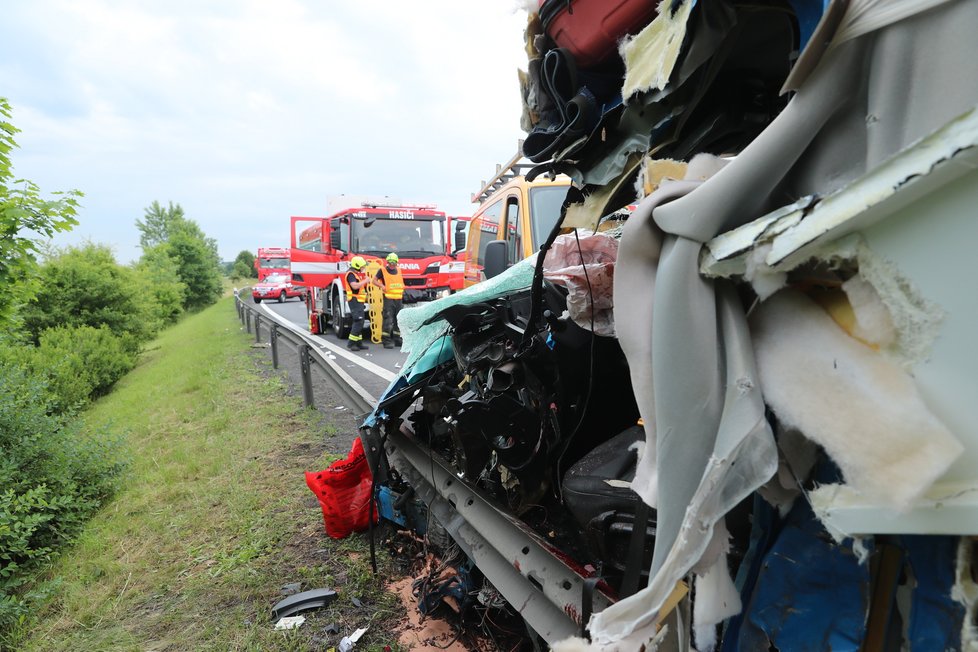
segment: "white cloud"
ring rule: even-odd
[[[286,243],[289,214],[323,214],[327,196],[343,193],[399,196],[421,202],[436,202],[449,213],[470,212],[469,196],[494,167],[515,152],[520,105],[515,70],[522,62],[522,17],[504,3],[431,0],[421,3],[360,2],[337,3],[291,0],[235,2],[144,2],[38,0],[8,12],[0,37],[12,46],[0,49],[0,75],[4,73],[22,148],[15,156],[16,171],[48,190],[79,188],[86,193],[80,227],[65,242],[87,237],[112,244],[124,261],[138,256],[135,220],[152,200],[179,202],[220,244],[222,256],[232,259],[238,250]]]

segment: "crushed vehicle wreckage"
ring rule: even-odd
[[[570,50],[556,46],[535,14],[526,30],[530,63],[524,82],[524,154],[539,163],[536,174],[566,174],[573,179],[560,220],[540,253],[461,293],[400,314],[409,359],[361,430],[383,517],[423,533],[438,527],[469,561],[465,572],[492,586],[545,644],[564,650],[892,650],[977,649],[978,428],[970,408],[978,401],[978,348],[971,343],[978,309],[967,279],[978,231],[978,85],[959,76],[973,64],[978,3],[967,0],[737,3],[668,1],[609,58],[578,71]],[[603,217],[632,202],[638,206],[623,223]]]

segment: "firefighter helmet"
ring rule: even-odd
[[[359,256],[353,256],[350,261],[350,267],[354,270],[359,270],[365,267],[367,263],[363,257]]]
[[[394,264],[398,263],[399,259],[398,255],[392,252],[388,254],[387,253],[386,260],[388,263]]]

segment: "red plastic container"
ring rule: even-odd
[[[625,35],[637,33],[649,23],[656,15],[658,0],[539,0],[539,14],[545,31],[558,46],[570,50],[578,66],[585,69],[599,64],[616,52],[620,41]]]
[[[307,486],[314,492],[322,508],[325,528],[328,535],[334,538],[344,538],[352,532],[366,530],[369,526],[372,476],[364,453],[361,440],[356,438],[347,459],[333,462],[325,471],[305,473]],[[378,521],[378,511],[373,509],[374,523]]]

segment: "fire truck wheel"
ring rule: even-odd
[[[282,290],[279,295],[278,298],[278,302],[280,303],[284,303],[286,299],[286,294],[285,290]]]
[[[253,299],[255,304],[260,303],[261,303],[261,299],[257,297],[254,297]]]
[[[344,317],[341,312],[339,300],[339,293],[334,291],[333,295],[331,321],[333,331],[337,338],[344,341],[348,338],[352,324],[352,320],[348,317]]]

